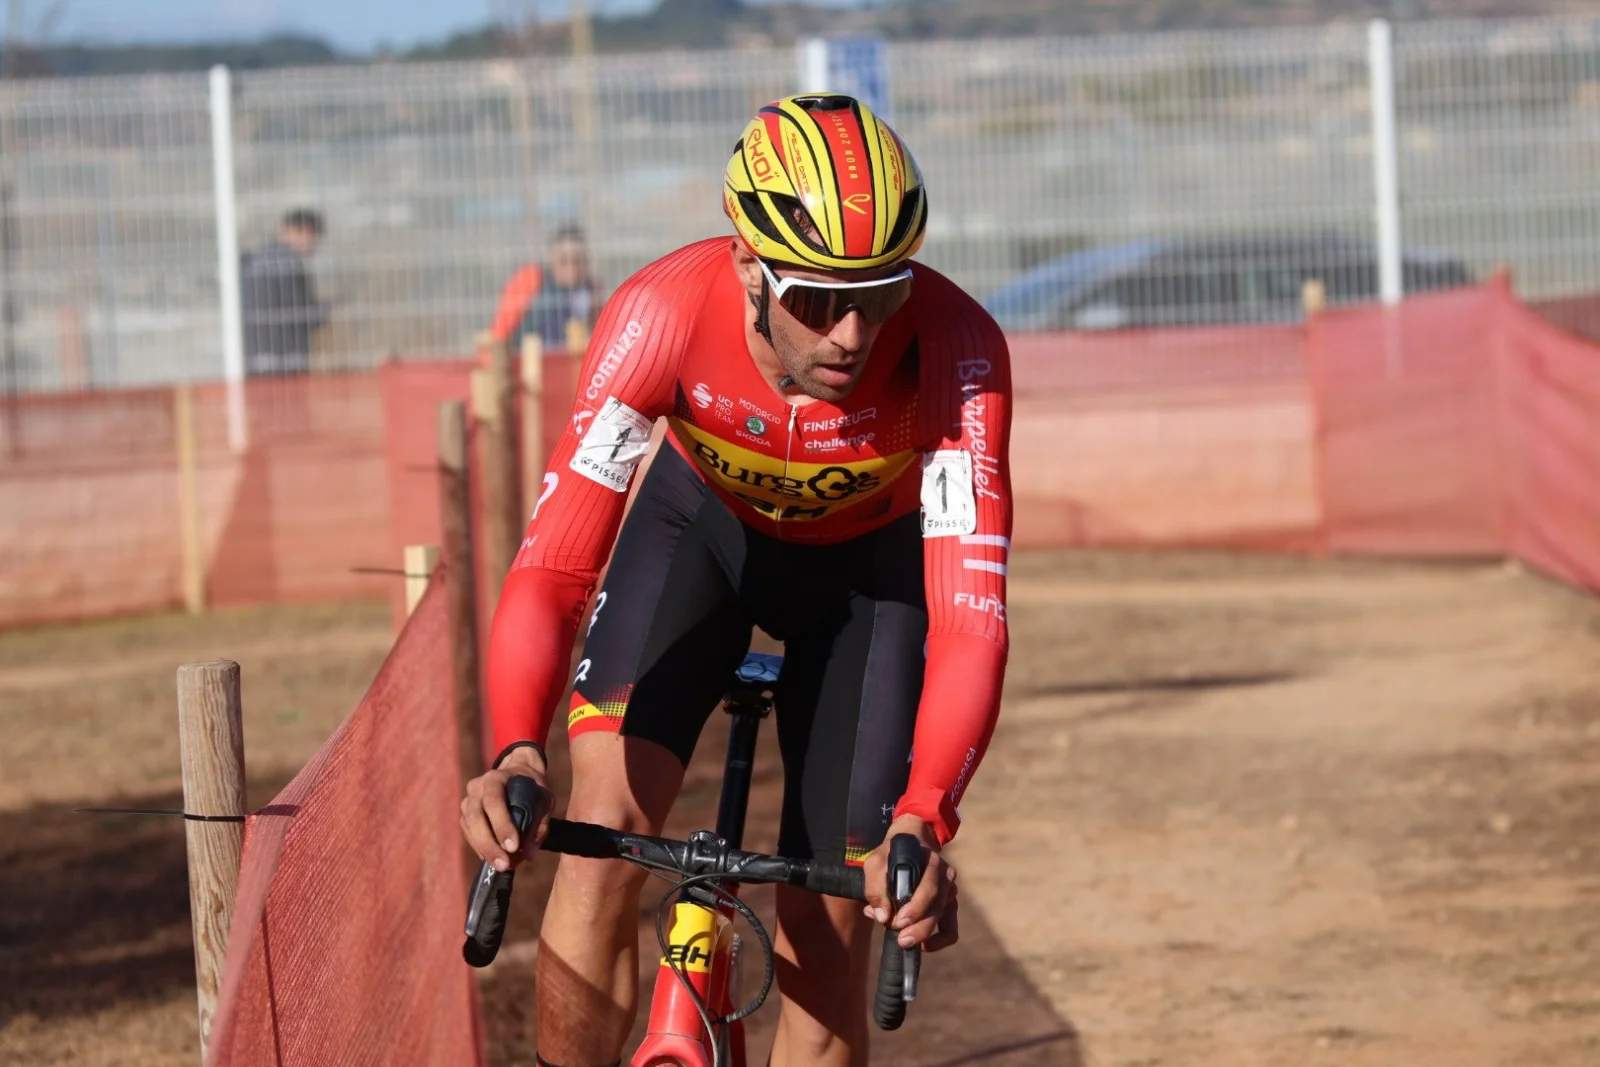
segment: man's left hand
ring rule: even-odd
[[[864,913],[875,921],[899,932],[898,943],[905,948],[920,946],[931,952],[947,948],[958,940],[958,900],[955,869],[943,859],[936,836],[929,824],[914,816],[903,815],[890,826],[883,843],[865,858],[864,869],[867,904]],[[896,835],[907,833],[918,838],[926,852],[926,867],[910,901],[896,911],[887,891],[887,866],[890,843]]]

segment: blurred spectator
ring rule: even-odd
[[[318,302],[307,262],[315,253],[325,229],[324,219],[316,210],[296,209],[283,216],[278,238],[244,257],[241,267],[241,294],[246,372],[251,376],[305,374],[310,368],[311,334],[327,322],[327,306]]]
[[[571,223],[556,230],[547,265],[527,264],[515,271],[504,286],[490,332],[495,340],[509,343],[513,355],[521,350],[523,336],[538,336],[545,349],[583,350],[601,303],[597,284],[590,274],[586,246],[581,229]]]

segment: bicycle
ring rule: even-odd
[[[783,657],[749,652],[721,704],[732,719],[715,832],[695,831],[686,841],[625,833],[592,824],[553,819],[542,849],[560,854],[626,860],[674,883],[679,891],[665,895],[655,914],[655,931],[662,954],[645,1038],[629,1062],[631,1067],[747,1067],[742,1020],[763,1006],[774,980],[773,947],[763,924],[735,892],[740,884],[788,884],[819,894],[865,901],[864,873],[858,868],[741,850],[759,725],[772,712],[772,692]],[[463,956],[471,966],[485,967],[494,959],[503,936],[515,871],[498,872],[487,862],[481,866],[469,904]],[[901,949],[892,930],[885,932],[874,1002],[874,1021],[884,1030],[898,1029],[917,990],[921,948]],[[890,844],[888,892],[897,909],[909,901],[925,866],[921,843],[912,835],[898,835]],[[749,1003],[735,1011],[732,1000],[738,985],[741,938],[731,932],[734,912],[748,921],[763,950],[764,976],[760,990]],[[519,836],[534,822],[536,787],[530,778],[515,776],[507,784],[507,799]],[[670,905],[671,927],[664,922]]]

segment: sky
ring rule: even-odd
[[[325,38],[343,51],[368,51],[380,43],[399,48],[448,36],[452,32],[480,27],[508,8],[526,10],[531,0],[66,0],[67,8],[49,39],[56,41],[89,40],[99,43],[122,43],[145,40],[182,41],[248,38],[285,29]],[[589,0],[591,13],[622,14],[653,7],[655,0]],[[538,5],[546,18],[562,17],[568,8],[564,0],[541,0]],[[47,0],[24,0],[27,11],[44,11]],[[847,5],[853,0],[821,0],[834,6]]]

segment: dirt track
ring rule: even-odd
[[[959,1065],[1588,1065],[1600,1062],[1600,701],[1600,604],[1498,564],[1433,566],[1194,555],[1083,554],[1021,557],[1012,568],[1013,663],[1003,727],[965,808],[966,827],[954,850],[968,902],[962,946],[927,963],[927,991],[906,1031],[879,1042],[876,1064]],[[70,805],[111,800],[176,807],[171,665],[223,654],[244,662],[253,802],[262,803],[339,720],[380,658],[389,633],[381,604],[239,613],[197,623],[175,617],[0,635],[0,1064],[192,1065],[195,1045],[181,828],[158,822],[68,815]],[[521,944],[486,979],[493,1063],[530,1064],[526,1015],[532,946]],[[677,826],[709,822],[721,737],[707,733]],[[771,772],[757,784],[751,827],[771,822],[779,782]]]
[[[1441,567],[1184,558],[1115,561],[1101,574],[1094,559],[1026,559],[1013,572],[1012,621],[1019,645],[1003,727],[980,787],[969,799],[958,861],[967,887],[1036,989],[1083,1034],[1084,1062],[1109,1065],[1200,1064],[1595,1064],[1600,1059],[1600,859],[1592,831],[1600,821],[1600,605],[1501,565]]]

